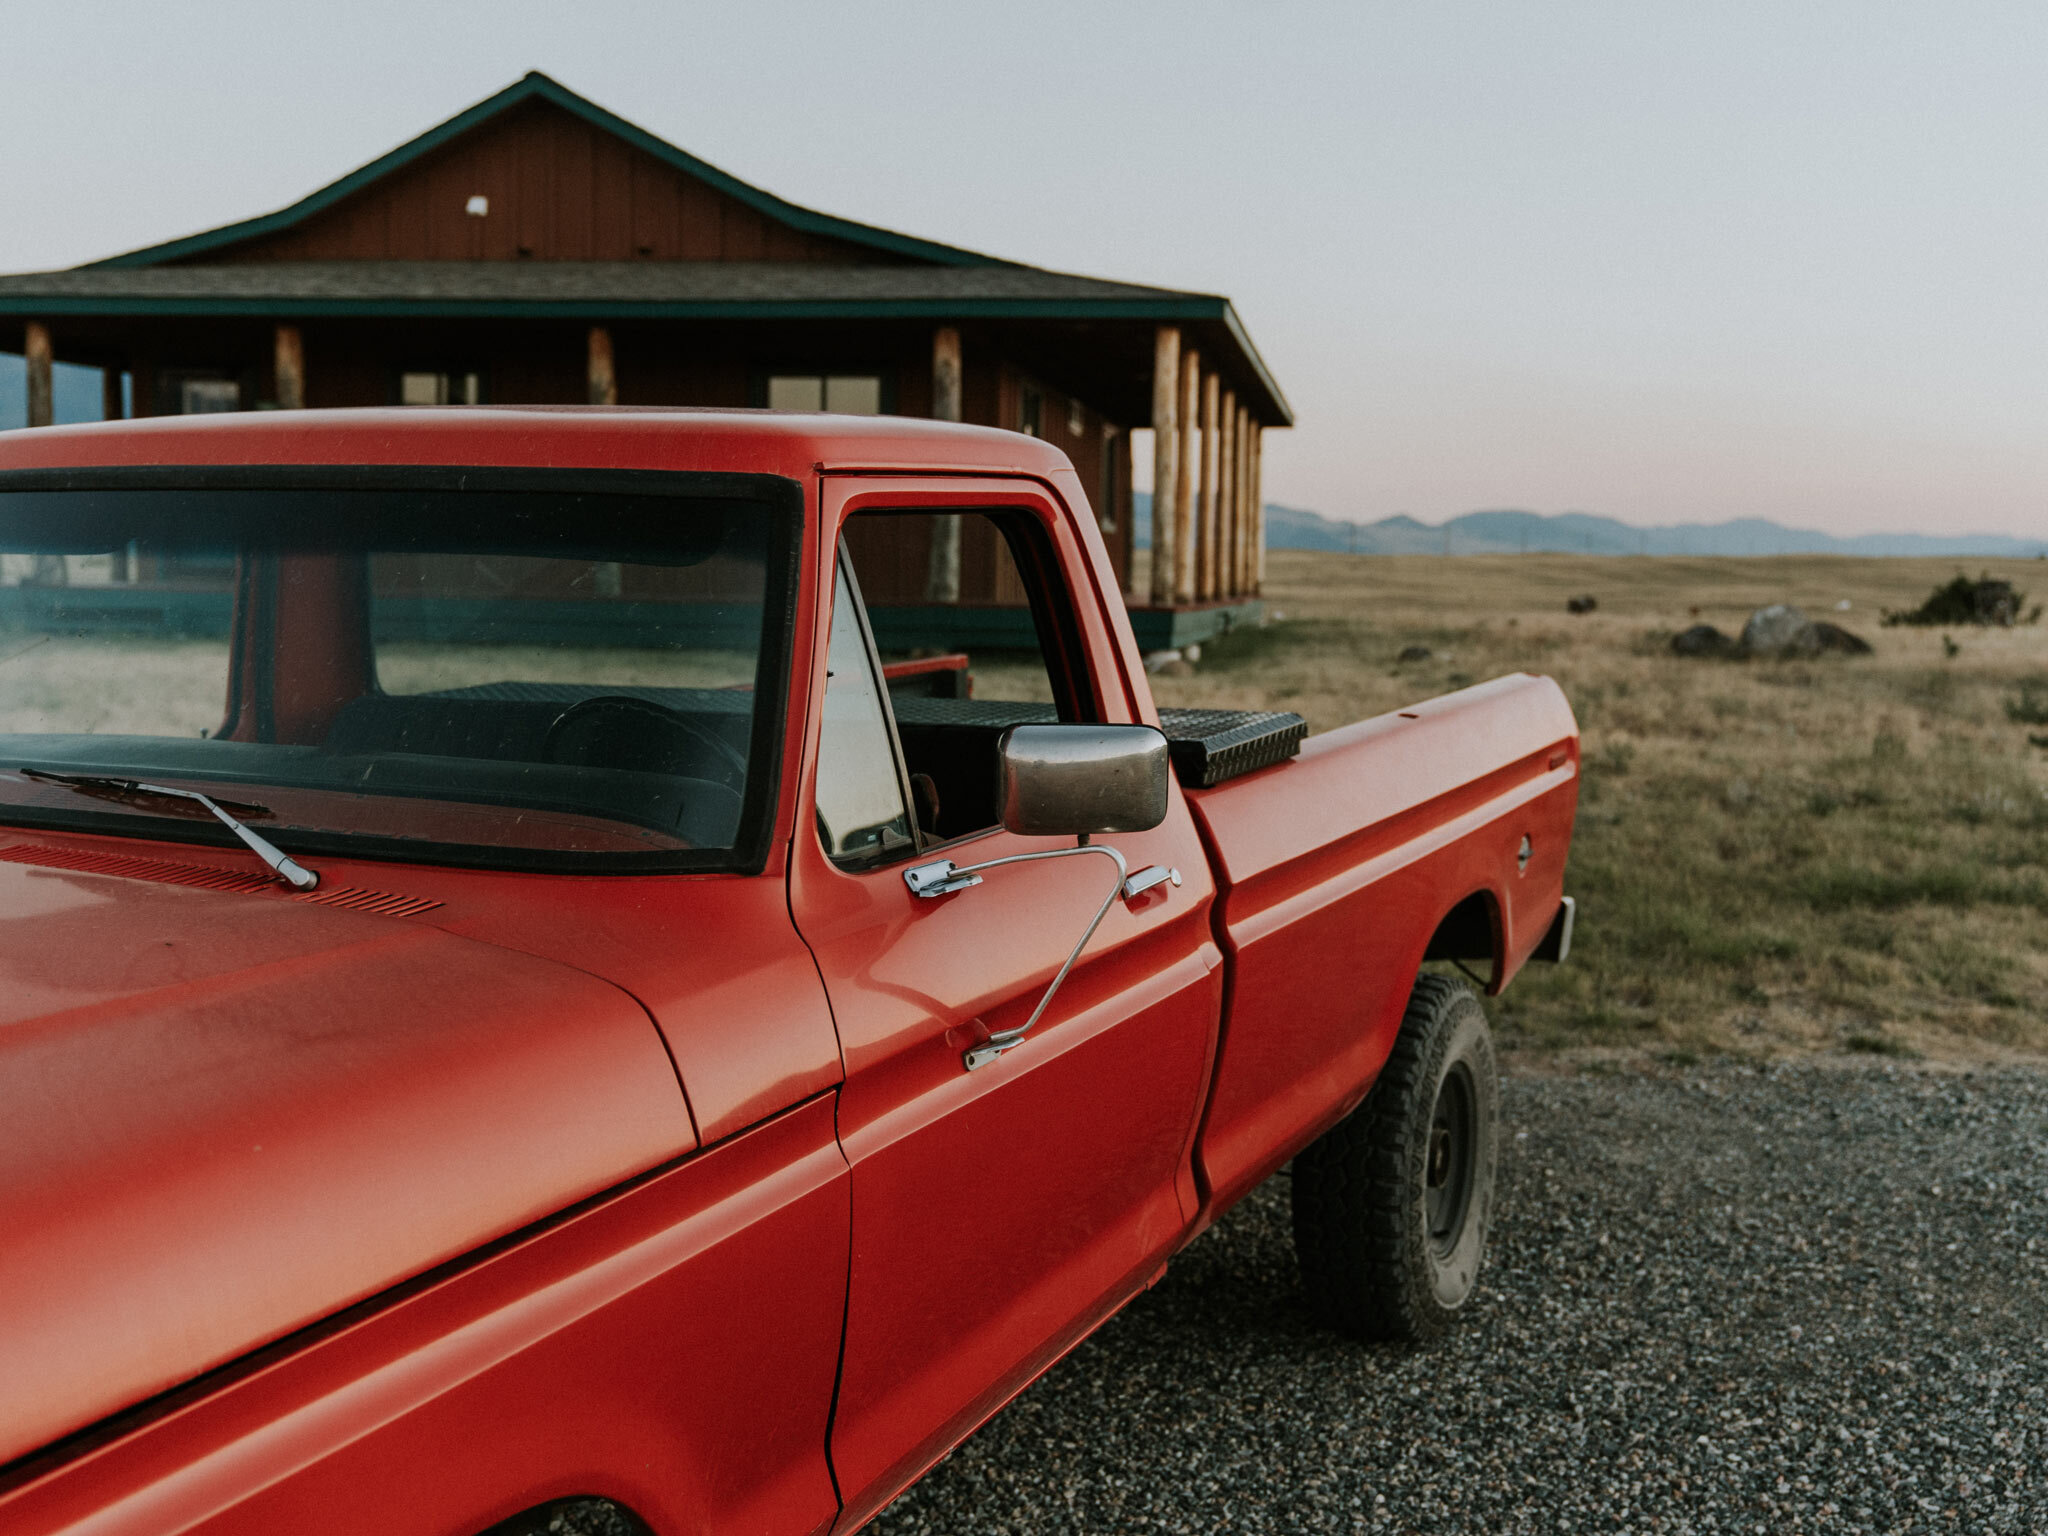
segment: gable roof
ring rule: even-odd
[[[204,256],[249,240],[288,230],[486,122],[529,101],[540,100],[559,107],[687,175],[694,177],[768,218],[803,232],[861,245],[899,257],[946,266],[1014,266],[999,258],[894,232],[801,207],[743,181],[691,155],[570,90],[536,70],[510,86],[287,207],[265,215],[85,264],[85,269],[150,267]]]

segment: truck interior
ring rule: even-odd
[[[776,532],[759,506],[682,498],[616,497],[612,507],[550,493],[246,492],[0,497],[0,547],[13,577],[11,665],[0,671],[0,764],[43,771],[45,783],[8,778],[9,799],[47,810],[66,797],[46,776],[184,778],[243,790],[281,827],[405,836],[453,844],[475,839],[569,852],[729,850],[739,838],[760,735],[778,725],[789,594],[770,590]],[[109,600],[124,594],[92,579],[115,561],[149,568],[159,611],[144,616]]]

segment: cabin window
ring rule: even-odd
[[[441,406],[453,404],[475,405],[481,403],[481,377],[477,372],[452,373],[407,371],[401,374],[399,384],[399,403],[408,406]]]
[[[233,412],[241,409],[241,393],[239,384],[235,380],[216,378],[187,378],[182,381],[180,388],[180,405],[182,413],[189,414]]]
[[[768,377],[766,405],[769,409],[778,410],[869,415],[883,412],[883,381],[878,374],[778,374]]]
[[[1024,385],[1020,393],[1019,428],[1024,434],[1036,438],[1043,438],[1044,399],[1042,391],[1031,385]]]

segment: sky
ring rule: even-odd
[[[0,0],[11,65],[0,104],[0,272],[64,266],[278,208],[536,68],[714,164],[803,205],[1048,267],[1229,295],[1297,412],[1297,428],[1267,438],[1267,499],[1364,522],[1401,512],[1431,522],[1484,507],[1592,511],[1647,525],[1756,516],[1834,532],[2048,532],[2048,5],[1997,0],[1955,4],[1546,3],[1179,4],[669,3],[493,1],[37,5]]]

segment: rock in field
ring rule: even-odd
[[[1798,647],[1803,651],[1810,644],[1812,654],[1870,655],[1873,651],[1871,644],[1857,635],[1830,622],[1816,621],[1803,630]]]
[[[1756,610],[1745,624],[1740,639],[1741,649],[1752,655],[1775,655],[1794,649],[1802,631],[1810,627],[1810,622],[1802,610],[1789,604],[1774,604]]]
[[[1671,637],[1671,648],[1674,653],[1683,656],[1708,657],[1724,657],[1738,654],[1740,647],[1736,641],[1711,624],[1699,623]]]
[[[1397,658],[1397,662],[1403,664],[1427,661],[1433,658],[1434,652],[1427,646],[1419,644],[1410,644],[1402,649]]]
[[[1595,611],[1598,606],[1597,597],[1588,594],[1568,598],[1566,606],[1568,612],[1575,615],[1587,614]]]
[[[1865,655],[1873,651],[1869,643],[1834,623],[1809,620],[1803,612],[1792,605],[1776,604],[1755,611],[1745,625],[1739,645],[1742,653],[1755,656],[1810,657],[1826,654]]]
[[[1869,655],[1873,648],[1863,639],[1833,623],[1809,620],[1798,608],[1780,604],[1757,610],[1747,622],[1739,640],[1731,638],[1710,624],[1698,623],[1673,636],[1670,645],[1674,654],[1691,657],[1728,658],[1747,656],[1812,657],[1826,654]]]

